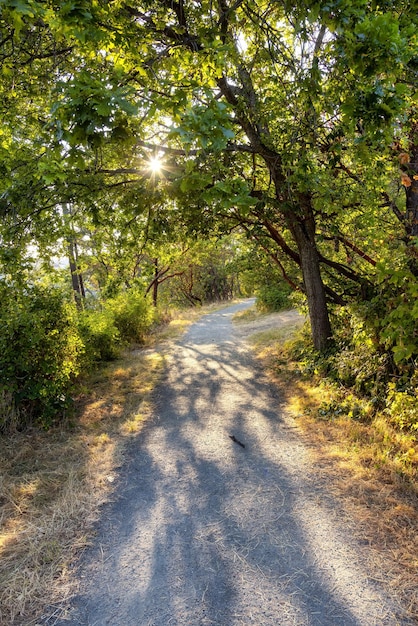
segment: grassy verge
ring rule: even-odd
[[[418,621],[418,600],[416,592],[418,584],[418,501],[418,444],[413,434],[394,429],[382,413],[367,415],[370,407],[350,391],[338,386],[312,372],[307,376],[301,369],[301,364],[292,358],[291,342],[287,341],[296,333],[298,324],[278,330],[267,331],[253,335],[252,340],[255,352],[280,390],[288,410],[294,417],[312,447],[319,479],[326,479],[327,485],[339,499],[360,541],[369,545],[371,557],[370,567],[371,575],[385,584],[390,594],[399,598],[411,619]]]
[[[112,493],[115,473],[123,458],[124,445],[130,437],[140,432],[151,412],[150,394],[159,379],[164,367],[164,356],[170,347],[170,342],[181,334],[193,320],[212,309],[207,308],[180,313],[169,323],[154,332],[145,348],[127,351],[116,361],[102,368],[84,380],[76,401],[76,412],[71,422],[45,432],[35,429],[0,437],[0,624],[27,626],[36,624],[47,598],[50,604],[46,609],[52,620],[60,615],[62,603],[74,593],[71,565],[76,555],[88,544],[93,522],[99,514],[100,506]]]

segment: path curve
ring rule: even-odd
[[[247,301],[205,316],[191,327],[171,353],[166,375],[155,394],[154,418],[131,444],[118,484],[116,501],[104,507],[94,546],[85,554],[81,567],[80,590],[68,620],[60,622],[60,626],[297,626],[395,626],[403,623],[396,618],[389,599],[367,577],[361,553],[368,547],[353,544],[339,513],[338,504],[315,479],[315,471],[307,448],[290,419],[282,413],[277,393],[252,358],[243,336],[232,327],[232,315],[252,304]],[[290,313],[283,315],[282,324],[294,320]],[[245,448],[230,439],[233,435]]]

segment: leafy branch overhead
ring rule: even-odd
[[[229,2],[147,2],[46,2],[6,0],[2,2],[0,63],[2,75],[4,125],[0,145],[3,168],[1,206],[8,224],[31,238],[59,240],[60,207],[67,202],[100,223],[105,205],[112,215],[126,214],[126,221],[138,220],[149,237],[148,225],[172,237],[181,223],[185,236],[241,232],[267,255],[289,285],[305,294],[315,347],[324,351],[332,338],[330,308],[382,299],[388,278],[376,268],[395,266],[405,277],[405,284],[416,281],[418,270],[416,243],[418,224],[417,71],[418,67],[417,16],[409,4],[401,1],[373,6],[366,2]],[[390,340],[398,346],[402,335],[394,331]],[[151,169],[152,158],[162,163],[157,173]]]

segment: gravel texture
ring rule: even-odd
[[[317,481],[309,450],[291,418],[281,410],[280,399],[246,346],[243,327],[233,328],[232,315],[253,303],[247,301],[207,315],[193,325],[171,352],[168,369],[154,396],[154,417],[128,448],[126,463],[121,469],[114,501],[104,507],[93,546],[84,554],[80,567],[80,590],[67,619],[59,621],[59,626],[248,626],[377,626],[407,624],[396,616],[396,608],[377,585],[369,580],[365,566],[367,546],[356,544],[324,482]],[[292,322],[297,314],[290,312],[276,316],[279,324]]]

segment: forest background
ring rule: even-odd
[[[0,140],[0,429],[5,440],[27,428],[46,429],[72,422],[77,384],[102,362],[115,359],[124,346],[144,343],[156,327],[173,316],[172,310],[257,293],[260,309],[297,306],[308,315],[310,330],[295,340],[286,353],[301,377],[319,377],[350,393],[319,406],[322,419],[342,414],[360,425],[379,420],[381,437],[389,440],[384,453],[395,458],[399,472],[410,480],[417,468],[418,359],[418,19],[412,3],[395,0],[329,0],[302,2],[198,1],[0,0],[1,117]]]

